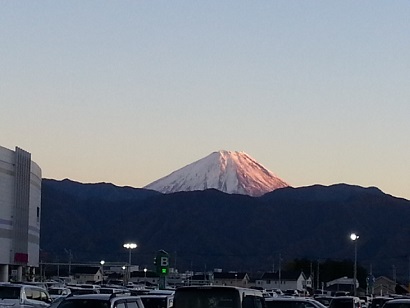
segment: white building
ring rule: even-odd
[[[291,290],[296,290],[301,291],[306,290],[306,278],[303,272],[293,271],[283,271],[279,272],[265,272],[260,279],[256,279],[256,286],[265,289],[279,289],[283,291],[293,289]]]
[[[14,151],[5,148],[0,146],[0,255],[0,282],[8,281],[11,274],[16,281],[23,281],[23,275],[35,269],[39,264],[40,221],[41,207],[41,170],[39,166],[31,160],[31,154],[17,147]]]

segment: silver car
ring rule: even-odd
[[[274,297],[270,298],[265,298],[265,303],[267,308],[328,308],[316,300],[310,298],[296,297],[278,297],[272,298]]]
[[[0,307],[5,308],[45,308],[49,306],[52,301],[48,293],[44,288],[36,286],[31,285],[19,284],[7,284],[0,284]]]

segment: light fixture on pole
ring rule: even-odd
[[[127,243],[123,244],[123,247],[129,250],[129,259],[128,263],[130,267],[131,265],[131,253],[132,249],[133,249],[137,248],[137,244],[133,243]]]
[[[123,274],[123,284],[125,287],[125,282],[126,278],[125,280],[125,274],[126,266],[124,266],[126,265],[122,266]]]
[[[352,233],[350,234],[350,238],[354,243],[354,273],[353,277],[354,291],[354,296],[357,296],[357,284],[356,286],[357,278],[357,240],[359,239],[359,235],[356,234],[356,233]]]
[[[128,284],[131,277],[131,253],[132,249],[138,248],[136,243],[126,243],[122,245],[124,246],[123,247],[129,250],[128,266],[127,277],[127,282]]]
[[[146,278],[147,268],[144,268],[144,284],[146,287]]]
[[[101,266],[102,280],[102,284],[104,284],[104,267],[103,267],[105,263],[105,261],[103,260],[100,261]]]

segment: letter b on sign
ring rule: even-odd
[[[167,267],[169,266],[169,262],[168,257],[161,257],[160,262],[160,266],[163,267]]]

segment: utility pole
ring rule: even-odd
[[[314,277],[313,268],[313,264],[314,263],[310,262],[310,274],[311,280],[312,286],[311,284],[312,289],[316,289],[314,287]]]
[[[392,265],[393,275],[393,280],[395,284],[396,282],[396,266],[394,265]]]
[[[68,274],[71,275],[71,264],[73,256],[72,253],[71,249],[65,249],[63,250],[67,253],[68,257]]]
[[[409,266],[409,270],[408,285],[408,290],[410,290],[410,254],[408,257]]]
[[[320,288],[319,275],[320,271],[319,267],[320,269],[320,260],[318,260],[317,263],[317,273],[316,277],[317,281],[317,288]]]
[[[272,273],[276,272],[275,271],[275,262],[273,259],[272,266]],[[409,276],[410,278],[410,273],[409,272]],[[410,283],[410,279],[409,280],[409,285]],[[410,258],[409,259],[410,261]]]
[[[279,278],[279,283],[281,289],[281,262],[282,264],[281,260],[282,262],[281,254],[279,254],[279,268],[278,272],[279,276],[278,274]]]

